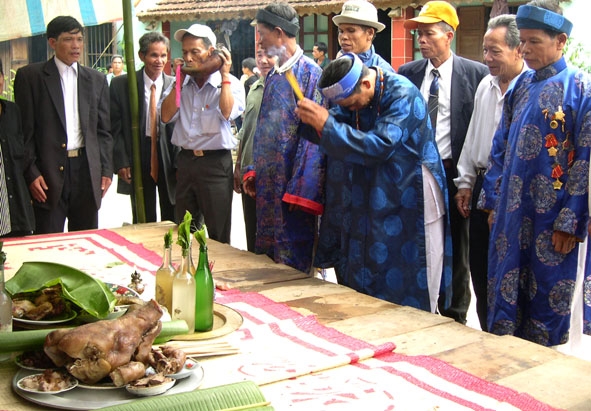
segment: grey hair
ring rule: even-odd
[[[441,21],[435,24],[445,33],[448,32],[451,32],[455,34],[455,31],[452,26],[447,23],[443,21]]]
[[[558,0],[533,0],[527,3],[527,5],[529,5],[549,10],[557,14],[562,15],[563,13],[562,8],[560,5]]]
[[[139,53],[146,54],[148,53],[151,44],[159,42],[163,42],[167,50],[169,49],[169,39],[159,32],[148,32],[140,37],[139,42]]]
[[[509,14],[504,14],[493,18],[489,20],[487,28],[489,30],[493,30],[497,28],[505,27],[506,29],[505,41],[510,49],[516,49],[520,45],[519,32],[516,22],[516,16]]]

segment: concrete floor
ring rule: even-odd
[[[114,176],[113,182],[106,195],[103,199],[101,208],[99,211],[99,228],[111,228],[120,227],[124,224],[130,224],[132,221],[132,214],[129,196],[116,193],[117,181],[117,176]],[[232,217],[231,245],[239,249],[246,249],[246,243],[244,223],[242,216],[242,206],[241,199],[239,194],[234,193]]]

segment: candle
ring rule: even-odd
[[[294,91],[295,94],[298,100],[303,100],[304,96],[300,88],[296,78],[290,68],[289,70],[285,72],[285,74],[286,78]]]

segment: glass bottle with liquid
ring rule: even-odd
[[[213,313],[214,291],[214,284],[212,274],[209,265],[207,249],[207,245],[200,245],[199,259],[197,268],[195,272],[195,304],[194,308],[195,318],[195,330],[200,332],[209,331],[213,328]]]
[[[4,265],[6,257],[6,255],[2,250],[2,243],[0,243],[0,332],[12,332],[12,301],[10,295],[6,292],[5,287]],[[0,362],[3,362],[11,358],[11,354],[0,354]]]
[[[12,332],[12,301],[10,295],[6,292],[5,288],[4,265],[4,261],[0,261],[0,332]]]
[[[170,244],[167,248],[166,244],[164,247],[162,264],[158,269],[156,273],[156,299],[159,304],[165,307],[172,316],[172,306],[173,282],[176,273],[172,263],[171,253],[173,248]]]
[[[172,306],[171,317],[175,320],[185,320],[188,326],[189,330],[194,330],[195,326],[195,281],[191,271],[192,262],[191,259],[191,249],[189,245],[188,249],[182,249],[182,261],[181,265],[177,271],[174,279],[172,283]]]

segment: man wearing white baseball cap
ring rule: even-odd
[[[207,25],[194,24],[187,29],[178,30],[173,37],[182,44],[183,60],[175,59],[175,66],[185,64],[177,74],[177,83],[182,86],[179,108],[177,104],[177,95],[178,85],[174,87],[162,104],[161,112],[162,122],[176,121],[171,143],[182,148],[177,160],[176,216],[181,219],[187,210],[192,214],[195,224],[199,227],[204,221],[207,226],[210,238],[225,243],[230,242],[231,216],[231,208],[233,193],[233,165],[231,151],[237,144],[231,129],[231,121],[236,118],[245,110],[245,95],[244,88],[238,79],[230,73],[232,63],[229,51],[224,48],[216,49],[216,36]]]
[[[338,28],[338,40],[342,53],[353,53],[357,55],[363,63],[369,67],[374,66],[378,66],[387,71],[393,71],[391,65],[374,51],[373,41],[377,34],[385,29],[385,25],[378,21],[378,15],[377,10],[374,5],[365,0],[349,0],[343,4],[341,14],[333,17],[333,22]]]
[[[475,92],[482,78],[489,74],[488,68],[483,64],[457,56],[452,52],[451,47],[459,21],[455,8],[447,1],[429,1],[422,8],[418,16],[404,22],[406,29],[416,30],[418,42],[423,59],[404,64],[398,70],[399,74],[404,75],[419,88],[428,105],[437,145],[444,165],[448,187],[449,205],[453,204],[457,189],[453,180],[457,175],[457,163],[463,146],[473,109]],[[471,297],[469,285],[470,277],[468,251],[468,220],[459,213],[456,207],[449,206],[449,214],[452,239],[453,265],[452,275],[453,291],[451,306],[447,307],[440,301],[440,312],[462,324],[466,324],[466,317]]]

